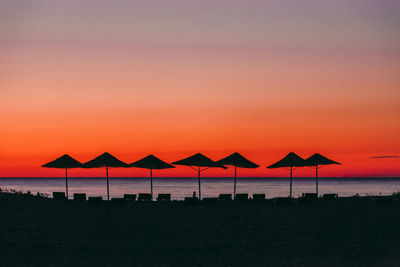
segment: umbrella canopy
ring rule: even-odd
[[[111,167],[128,167],[128,164],[125,163],[116,158],[110,154],[106,152],[101,155],[87,162],[82,165],[83,168],[94,168],[105,167],[106,169],[107,190],[107,200],[109,200],[109,183],[108,168]]]
[[[129,164],[130,167],[134,167],[150,169],[161,169],[174,168],[176,167],[163,161],[153,155],[149,155],[133,163]]]
[[[315,153],[315,154],[311,156],[305,160],[305,165],[308,166],[329,165],[334,164],[342,164],[327,158],[318,153]]]
[[[82,167],[82,163],[81,163],[73,158],[67,154],[66,154],[62,156],[53,161],[47,163],[41,166],[43,167],[50,168],[54,168],[65,169],[66,187],[66,196],[68,199],[68,168],[78,168]]]
[[[243,168],[257,168],[260,166],[256,164],[247,159],[240,154],[236,152],[216,162],[223,165],[228,165]]]
[[[226,167],[214,161],[200,153],[197,153],[187,158],[177,161],[176,161],[171,164],[178,165],[190,166],[199,167],[206,167],[208,168],[213,167],[217,167],[226,169]]]
[[[342,164],[327,158],[318,153],[315,153],[315,154],[311,156],[305,160],[305,166],[308,166],[315,167],[316,171],[316,193],[318,197],[318,171],[319,165],[325,165],[338,164]]]
[[[78,168],[82,167],[82,163],[81,163],[73,158],[67,154],[66,154],[62,156],[53,161],[47,163],[43,165],[42,166],[42,167],[51,168],[59,168],[63,169],[68,168]]]
[[[90,168],[109,167],[127,167],[129,166],[125,163],[121,161],[107,152],[106,152],[101,155],[83,164],[83,168]]]
[[[153,197],[153,184],[152,180],[153,176],[152,173],[153,169],[162,169],[175,168],[175,166],[169,164],[161,160],[153,155],[149,155],[133,163],[129,164],[130,167],[133,167],[150,169],[150,174],[151,194],[152,199]]]
[[[267,167],[268,168],[276,168],[289,167],[290,169],[290,194],[289,196],[291,199],[292,195],[292,178],[293,168],[296,167],[301,167],[305,166],[305,160],[296,154],[292,152],[289,153],[289,154],[279,161]]]
[[[201,199],[201,185],[200,172],[212,167],[217,167],[226,169],[228,168],[214,161],[200,153],[196,154],[191,156],[187,158],[177,161],[176,161],[171,164],[178,165],[182,165],[191,167],[194,169],[193,167],[198,167],[198,168],[194,170],[198,171],[198,181],[199,195],[199,199]],[[202,170],[201,167],[205,167]]]
[[[250,161],[237,152],[236,152],[216,162],[223,165],[227,165],[234,166],[234,192],[233,194],[235,199],[236,193],[236,189],[237,167],[242,168],[257,168],[260,166]]]
[[[282,159],[275,163],[267,167],[268,168],[273,168],[292,167],[300,167],[305,166],[305,160],[296,154],[292,152],[289,153],[289,154]]]

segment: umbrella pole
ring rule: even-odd
[[[67,169],[69,168],[65,168],[65,172],[66,184],[66,197],[68,200],[68,173]]]
[[[234,200],[236,197],[236,186],[237,172],[237,168],[235,165],[234,170]]]
[[[152,177],[153,177],[152,173],[152,169],[150,167],[150,174],[151,188],[151,198],[153,201],[153,184]]]
[[[107,200],[109,200],[109,177],[108,170],[108,166],[106,166],[106,173],[107,187]]]
[[[290,194],[289,198],[292,198],[292,175],[293,167],[290,167]]]
[[[318,199],[318,165],[316,165],[316,193]]]
[[[200,165],[198,168],[198,182],[199,196],[199,200],[201,200],[201,185],[200,170]]]

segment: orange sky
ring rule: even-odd
[[[43,164],[66,153],[84,162],[106,151],[129,163],[152,153],[169,163],[200,151],[215,160],[237,151],[264,167],[254,170],[241,170],[238,174],[253,176],[287,176],[287,170],[268,170],[263,168],[292,151],[304,157],[319,152],[344,164],[323,168],[322,176],[400,176],[400,158],[370,158],[376,156],[400,156],[400,91],[399,22],[394,11],[399,4],[394,1],[370,1],[360,8],[361,1],[340,1],[341,5],[319,3],[308,9],[305,1],[282,3],[278,1],[254,2],[233,1],[234,4],[206,2],[201,4],[188,1],[157,9],[154,1],[139,5],[120,2],[112,6],[103,1],[82,7],[79,1],[44,2],[36,5],[19,6],[5,1],[0,22],[10,27],[0,29],[0,122],[0,177],[37,176],[63,176],[61,171],[39,168]],[[183,167],[174,170],[158,171],[157,176],[193,176],[193,170]],[[140,169],[116,170],[110,175],[119,176],[142,176],[148,173]],[[71,176],[103,176],[104,170],[71,170]],[[209,170],[204,175],[229,176],[233,172],[229,170]],[[304,168],[295,174],[301,176],[313,176],[312,169]],[[74,23],[65,23],[70,18]]]

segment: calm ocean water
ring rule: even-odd
[[[400,190],[400,178],[319,178],[319,194],[330,193],[337,193],[341,196],[368,195],[389,195]],[[237,193],[265,193],[268,198],[289,196],[289,178],[238,178],[237,183]],[[38,192],[51,195],[52,191],[65,191],[65,178],[0,178],[0,188],[14,189],[25,192],[30,191],[35,194]],[[171,193],[173,199],[181,200],[186,196],[191,196],[195,190],[197,193],[197,178],[153,178],[153,184],[154,194],[163,193]],[[150,193],[150,182],[149,178],[110,178],[110,197],[121,197],[126,193]],[[105,178],[69,178],[69,187],[70,197],[75,193],[85,193],[89,196],[102,196],[106,199],[106,182]],[[216,178],[206,177],[202,179],[202,197],[215,197],[222,193],[233,193],[233,178]],[[315,192],[315,180],[312,178],[293,178],[293,195],[296,197],[305,192]]]

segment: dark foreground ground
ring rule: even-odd
[[[288,204],[280,204],[270,200],[263,202],[231,202],[212,205],[190,205],[179,202],[165,203],[98,204],[56,200],[6,194],[0,194],[0,266],[181,266],[251,266],[255,265],[264,266],[400,266],[400,201],[394,199],[390,201],[367,198],[351,198],[328,201],[321,200],[306,204],[296,202]]]

